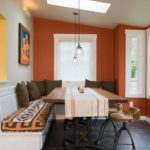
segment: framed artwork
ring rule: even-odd
[[[29,30],[27,30],[20,22],[19,25],[19,63],[25,65],[29,65],[30,63],[30,34]]]

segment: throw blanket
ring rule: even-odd
[[[84,93],[80,93],[77,89],[78,88],[68,88],[66,89],[65,100],[65,116],[66,118],[73,117],[84,117],[101,116],[108,116],[108,99],[99,94],[91,89],[87,88],[85,89]]]
[[[33,102],[31,102],[29,107],[25,108],[19,108],[18,110],[7,117],[3,119],[1,128],[2,128],[3,131],[40,131],[44,128],[50,113],[53,107],[53,105],[48,103],[42,102],[44,101],[40,99]]]
[[[44,103],[42,99],[39,99],[35,101],[27,108],[13,119],[13,122],[31,122],[34,117],[36,116],[40,109],[44,106],[45,102]]]

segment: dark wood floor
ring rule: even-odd
[[[52,125],[49,130],[48,135],[46,139],[45,143],[42,150],[64,150],[69,149],[64,147],[64,137],[66,133],[65,131],[64,133],[63,123],[65,122],[62,120],[57,120],[57,121],[52,123]],[[131,132],[136,146],[136,150],[150,150],[150,124],[145,121],[141,121],[137,123],[129,123],[129,125],[128,126]],[[110,124],[105,133],[105,135],[102,142],[100,146],[102,150],[112,150],[112,148],[114,137],[113,129],[112,128]],[[121,136],[120,140],[119,141],[120,145],[117,146],[117,150],[132,150],[132,149],[131,145],[127,145],[130,144],[131,143],[129,138],[127,134],[124,132]],[[100,125],[95,128],[92,131],[95,136],[102,122],[103,121],[100,121]],[[116,124],[118,130],[122,124]],[[70,150],[72,150],[75,148],[70,148]],[[122,145],[122,143],[126,144],[126,145]]]

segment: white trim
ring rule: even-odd
[[[149,124],[150,122],[150,118],[145,116],[145,122],[146,120]]]
[[[140,116],[140,120],[145,120],[146,118],[146,116]]]
[[[146,116],[140,116],[140,120],[144,120],[148,122],[149,124],[150,122],[150,118]]]
[[[54,78],[56,81],[59,77],[58,78],[59,71],[58,73],[59,69],[58,62],[59,58],[57,57],[59,57],[58,52],[58,43],[61,41],[74,41],[75,37],[75,34],[55,34],[53,35],[54,37]],[[93,58],[95,58],[91,65],[92,65],[91,70],[92,68],[91,73],[92,71],[94,75],[93,78],[95,80],[96,80],[96,76],[97,60],[96,54],[97,52],[97,43],[96,45],[97,38],[97,34],[80,34],[80,37],[81,41],[90,41],[92,44],[93,54],[92,52]],[[77,33],[76,36],[78,35]]]
[[[65,40],[63,39],[70,40],[68,39],[72,40],[73,39],[74,41],[75,35],[76,34],[55,34],[53,35],[55,40],[55,38],[61,39]],[[86,39],[96,38],[95,39],[97,38],[97,34],[80,34],[80,37]],[[78,35],[77,33],[76,35]]]
[[[10,84],[2,84],[4,85],[0,85],[0,98],[1,96],[1,92],[12,89],[15,89],[16,85]]]
[[[146,79],[147,79],[146,82],[146,98],[150,99],[150,67],[149,69],[150,65],[150,29],[149,27],[146,31],[147,35],[147,66]]]
[[[63,81],[62,83],[62,87],[78,87],[79,85],[83,85],[84,86],[85,85],[85,81]]]
[[[0,84],[3,83],[8,83],[8,80],[0,80]]]
[[[145,41],[145,30],[127,30],[125,31],[126,35],[126,78],[125,93],[126,97],[132,97],[145,98],[145,75],[146,65],[145,56],[146,52]],[[138,61],[138,78],[137,76],[138,84],[137,82],[138,89],[135,93],[131,92],[130,86],[131,76],[131,66],[130,62],[131,54],[131,39],[133,38],[137,38],[139,42],[138,43],[138,50],[137,57],[139,58]]]

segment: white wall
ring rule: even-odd
[[[32,18],[31,16],[27,16],[24,10],[23,9],[22,1],[20,0],[0,0],[0,14],[5,17],[6,17],[7,21],[7,76],[8,82],[11,82],[16,83],[16,82],[24,80],[24,81],[31,80],[32,78],[33,73],[32,72],[33,69],[32,64],[32,41],[33,37],[32,22]],[[18,62],[18,37],[19,23],[22,23],[31,33],[31,40],[30,57],[31,61],[30,65],[26,66],[24,65],[20,65]],[[2,84],[1,82],[0,84]]]

